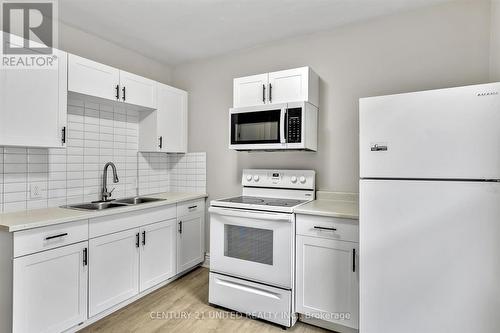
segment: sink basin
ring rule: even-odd
[[[123,207],[145,203],[160,201],[165,200],[160,198],[138,197],[133,197],[117,200],[86,203],[71,205],[63,206],[63,208],[67,208],[79,210],[91,210],[95,211],[114,208]]]
[[[117,203],[116,201],[112,201],[110,202],[96,202],[79,204],[64,206],[67,208],[82,210],[100,210],[113,208],[124,207],[128,205],[123,203]]]
[[[158,198],[142,197],[132,197],[130,198],[121,199],[114,201],[117,203],[123,203],[129,205],[135,205],[145,203],[160,201],[165,200],[165,199]]]

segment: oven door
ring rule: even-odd
[[[275,105],[270,105],[230,109],[230,117],[229,121],[230,131],[230,148],[238,150],[271,149],[286,149],[285,130],[285,122],[286,104],[277,104]]]
[[[214,207],[210,207],[210,267],[211,271],[243,278],[284,288],[291,288],[292,282],[293,238],[293,214],[264,212]]]

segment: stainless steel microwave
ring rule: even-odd
[[[317,107],[307,102],[294,102],[283,104],[272,104],[248,107],[236,108],[230,109],[229,116],[230,137],[229,148],[231,149],[244,151],[253,150],[304,150],[317,151],[317,133],[318,111]]]

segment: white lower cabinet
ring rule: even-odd
[[[87,320],[87,265],[88,241],[78,243],[14,259],[13,264],[13,332],[31,333],[54,332],[61,332]]]
[[[172,219],[167,221],[156,223],[146,226],[141,229],[140,271],[140,293],[157,284],[162,282],[172,277],[176,274],[176,219]]]
[[[91,317],[120,303],[138,294],[139,290],[139,229],[132,229],[96,238],[89,241],[89,316]]]
[[[27,333],[45,333],[72,332],[145,295],[178,274],[204,262],[204,220],[205,204],[203,199],[166,206],[154,207],[130,212],[104,216],[15,232],[0,231],[0,287],[0,332]]]
[[[359,242],[337,240],[350,237],[350,230],[348,226],[357,228],[357,224],[342,221],[342,219],[334,219],[319,217],[304,217],[298,216],[297,221],[298,226],[297,231],[305,233],[296,235],[296,311],[310,318],[318,319],[352,329],[358,329],[359,318],[359,271],[358,262]],[[312,228],[305,227],[309,222],[313,222]],[[335,331],[342,331],[336,325]]]
[[[193,214],[184,216],[178,219],[177,246],[177,272],[180,273],[204,261],[204,214]]]

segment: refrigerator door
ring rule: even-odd
[[[360,178],[476,179],[500,179],[500,83],[453,88],[360,99]]]
[[[416,181],[362,180],[360,184],[360,332],[371,333],[421,333],[464,332],[487,333],[500,332],[500,281],[500,182]]]

